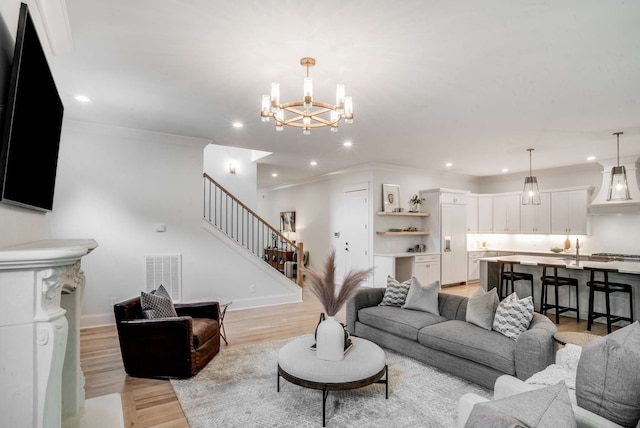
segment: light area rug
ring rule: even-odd
[[[277,392],[277,351],[292,338],[238,348],[224,349],[197,375],[189,379],[170,380],[191,428],[230,427],[322,427],[322,391],[303,388],[280,378],[280,393]],[[484,388],[392,351],[385,349],[389,373],[389,399],[385,399],[384,384],[374,384],[355,390],[329,392],[326,407],[326,427],[456,427],[458,399],[468,391],[491,399],[492,392]]]

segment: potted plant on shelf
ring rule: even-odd
[[[357,293],[360,284],[372,272],[373,268],[361,270],[351,270],[345,275],[341,286],[335,283],[335,249],[332,250],[325,262],[323,271],[319,273],[311,269],[305,269],[311,291],[319,300],[327,314],[327,319],[321,321],[316,330],[316,355],[318,359],[337,361],[344,359],[345,345],[345,329],[343,325],[335,320],[335,316],[349,299]]]
[[[420,205],[424,202],[425,198],[421,198],[416,194],[414,194],[409,201],[410,207],[410,212],[419,212],[420,210]]]

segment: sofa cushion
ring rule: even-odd
[[[521,333],[527,330],[532,320],[534,311],[533,298],[529,296],[519,300],[515,292],[499,303],[493,323],[493,330],[494,330],[514,340],[516,340]]]
[[[467,322],[458,320],[450,320],[422,328],[418,334],[418,342],[428,347],[491,367],[506,374],[515,374],[515,352],[516,342],[496,332],[487,330]]]
[[[218,333],[219,329],[218,323],[216,320],[205,318],[193,318],[192,321],[194,341],[194,348],[197,349],[208,341],[215,337]]]
[[[407,310],[396,307],[386,306],[373,306],[364,308],[358,310],[358,320],[362,323],[400,337],[416,341],[418,336],[418,332],[425,326],[436,324],[447,320],[446,318],[426,312]]]
[[[403,309],[407,309],[423,311],[436,315],[440,315],[438,303],[439,285],[439,280],[431,283],[432,284],[424,285],[419,282],[417,278],[413,277],[411,283],[406,299],[405,303],[402,307]]]
[[[581,407],[623,426],[636,426],[640,418],[640,323],[636,321],[629,325],[585,346],[582,351],[578,364],[576,376],[576,394],[577,404]]]
[[[405,304],[406,299],[411,283],[411,279],[407,280],[403,282],[400,282],[390,276],[387,276],[387,287],[385,291],[384,296],[380,304],[382,306],[395,306],[400,307]]]
[[[466,423],[465,428],[485,427],[489,426],[496,427],[504,427],[519,426],[510,418],[515,418],[524,426],[543,428],[568,427],[577,427],[572,406],[566,387],[562,381],[552,386],[534,390],[483,403],[476,403]],[[505,415],[503,418],[498,418],[499,413]],[[486,417],[492,418],[487,421]]]
[[[492,329],[495,313],[499,303],[499,299],[497,293],[496,288],[492,288],[491,290],[485,293],[481,293],[477,296],[470,298],[467,304],[466,321],[488,330]],[[477,290],[483,290],[480,286]]]

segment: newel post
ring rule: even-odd
[[[297,274],[296,283],[301,287],[303,287],[303,276],[304,262],[303,264],[304,258],[304,251],[303,244],[304,243],[301,242],[297,243],[298,250],[297,251]]]

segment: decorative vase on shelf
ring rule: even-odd
[[[331,361],[339,361],[344,359],[344,327],[332,316],[330,316],[319,324],[316,334],[317,339],[316,344],[316,355],[319,359]]]

